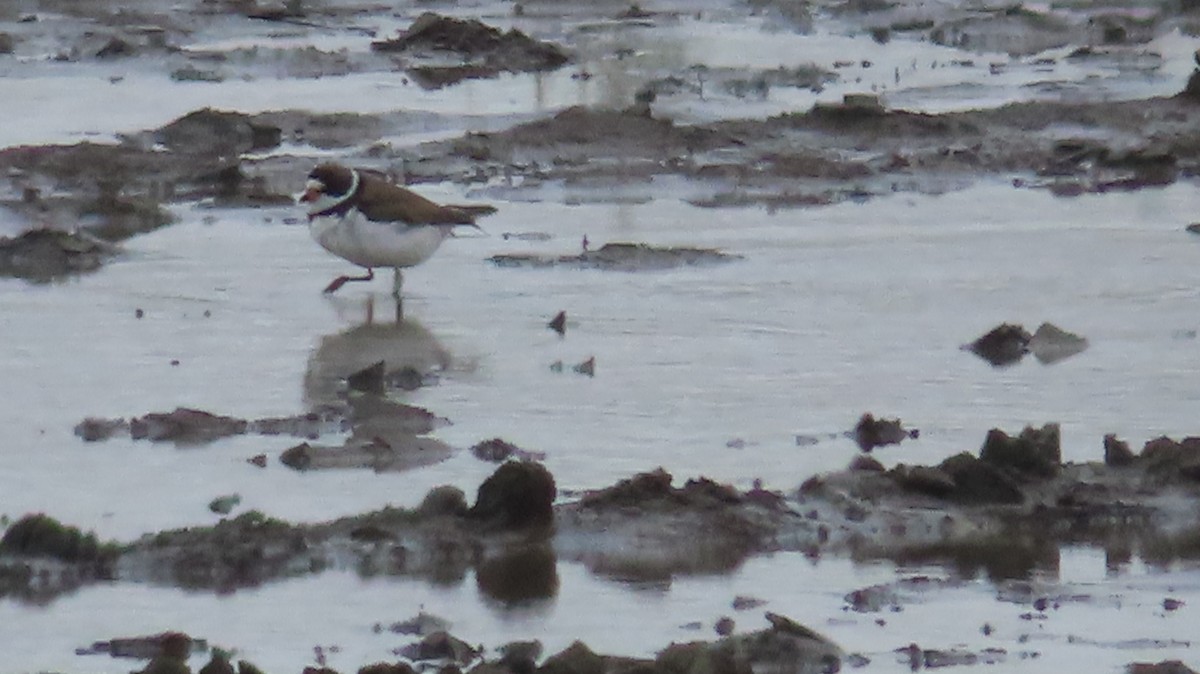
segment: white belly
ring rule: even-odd
[[[448,232],[448,228],[437,226],[409,226],[399,223],[380,223],[369,221],[356,211],[352,210],[345,217],[325,216],[313,218],[309,224],[311,234],[318,244],[330,252],[359,266],[403,268],[417,265],[428,259],[438,248]]]

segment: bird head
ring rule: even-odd
[[[308,174],[304,191],[297,198],[298,203],[306,204],[308,214],[315,215],[329,211],[344,203],[353,196],[359,185],[359,176],[357,171],[337,164],[320,164]]]

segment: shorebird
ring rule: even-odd
[[[390,183],[380,174],[329,163],[316,166],[308,175],[305,190],[297,199],[306,206],[311,236],[326,250],[368,271],[362,276],[341,276],[330,282],[323,292],[332,294],[348,282],[373,280],[375,267],[389,267],[394,270],[393,295],[399,298],[403,280],[402,269],[415,266],[430,258],[457,225],[475,226],[475,214],[493,211],[490,207],[463,207],[439,205],[412,191]]]

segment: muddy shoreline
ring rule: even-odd
[[[400,184],[454,183],[475,202],[516,203],[562,198],[562,187],[597,203],[677,198],[699,208],[811,209],[909,194],[939,195],[993,182],[1065,198],[1196,184],[1200,171],[1200,68],[1168,93],[1129,100],[1088,93],[1089,82],[1040,82],[1030,89],[1063,91],[955,112],[917,112],[893,105],[875,78],[836,101],[755,115],[774,94],[809,95],[895,67],[894,85],[936,69],[976,73],[980,82],[1015,72],[1110,68],[1134,79],[1160,77],[1165,58],[1147,46],[1166,35],[1195,36],[1200,30],[1195,2],[1109,12],[1106,8],[947,7],[869,2],[801,6],[769,0],[720,6],[504,3],[463,19],[464,8],[437,3],[391,8],[360,2],[194,2],[168,8],[155,1],[89,4],[31,0],[0,11],[0,64],[18,74],[63,66],[143,68],[179,87],[380,75],[411,95],[451,92],[463,83],[564,74],[582,88],[604,67],[640,69],[635,85],[594,104],[494,115],[480,128],[469,109],[450,114],[410,110],[317,112],[296,105],[252,113],[203,104],[161,126],[81,141],[0,148],[0,210],[11,230],[0,239],[0,275],[42,285],[98,272],[122,254],[121,243],[172,224],[174,209],[286,209],[317,156],[382,171]],[[853,436],[863,451],[846,470],[816,475],[791,490],[740,489],[702,477],[648,471],[587,492],[562,494],[538,454],[496,438],[473,447],[476,457],[502,462],[471,499],[457,486],[433,489],[416,509],[387,507],[321,523],[292,523],[240,506],[238,493],[215,498],[209,508],[226,516],[213,526],[150,532],[131,542],[108,542],[45,515],[10,513],[0,544],[0,599],[41,607],[100,584],[145,585],[226,596],[332,570],[453,587],[473,577],[484,599],[505,607],[553,599],[559,590],[559,564],[580,565],[597,578],[662,588],[683,577],[730,574],[752,559],[780,553],[946,568],[952,579],[986,577],[1037,620],[1056,601],[1029,580],[1057,569],[1065,545],[1100,550],[1114,574],[1135,558],[1155,569],[1200,559],[1200,439],[1156,438],[1136,452],[1115,436],[1106,437],[1093,462],[1063,462],[1057,425],[988,433],[981,448],[931,465],[884,465],[874,458],[917,435],[897,421],[864,417]],[[290,436],[303,441],[277,455],[243,457],[266,470],[397,472],[429,467],[454,451],[431,433],[453,421],[389,398],[434,383],[450,357],[438,351],[413,368],[383,362],[311,384],[307,410],[293,416],[244,419],[184,407],[129,419],[88,417],[75,430],[82,443],[122,436],[194,449],[247,433]],[[479,674],[687,674],[768,670],[801,674],[865,667],[871,662],[789,618],[767,611],[768,629],[734,634],[733,620],[715,625],[719,640],[667,645],[653,659],[599,655],[581,643],[554,655],[513,643],[487,655],[438,628],[390,662],[362,667],[364,672],[469,671]],[[732,27],[747,16],[804,36],[836,29],[878,44],[913,40],[958,51],[953,61],[882,66],[860,57],[773,67],[710,67],[675,55],[651,66],[620,40],[635,31],[669,30],[716,15]],[[704,247],[655,247],[635,240],[589,249],[585,235],[579,254],[504,254],[478,260],[481,266],[644,272],[741,263],[741,255]],[[910,670],[1034,659],[1038,649],[925,648],[915,642],[892,651],[893,661]],[[163,634],[133,641],[152,674],[185,672],[202,635]],[[1011,364],[1030,351],[1045,363],[1083,351],[1088,341],[1048,323],[1051,336],[1014,329],[1019,343],[990,363]],[[844,611],[870,614],[903,609],[907,578],[850,592]],[[207,672],[258,671],[218,649],[246,644],[213,644]],[[704,119],[690,110],[723,104],[749,112]],[[1193,671],[1165,662],[1129,664],[1140,673]],[[1075,339],[1045,360],[1034,339]],[[571,367],[583,382],[596,376],[596,358]],[[114,654],[128,645],[116,639],[95,652]],[[262,46],[263,31],[291,46]],[[1166,596],[1162,611],[1177,612],[1184,604]],[[329,672],[319,649],[312,672]],[[562,338],[566,313],[550,325]],[[345,433],[340,446],[317,441]]]
[[[62,229],[92,219],[82,230],[112,243],[168,223],[163,206],[200,201],[223,207],[289,204],[296,174],[304,172],[312,160],[284,155],[247,160],[242,153],[274,147],[283,133],[310,135],[313,128],[337,131],[322,144],[345,153],[348,162],[385,170],[407,184],[448,181],[478,185],[490,198],[517,198],[552,182],[599,189],[649,183],[660,177],[680,177],[700,187],[691,202],[703,206],[809,207],[911,192],[933,194],[965,188],[984,180],[1007,180],[1016,189],[1044,189],[1065,198],[1091,193],[1153,189],[1196,180],[1200,163],[1200,97],[1183,92],[1173,97],[1118,103],[1018,103],[991,110],[934,115],[833,106],[776,118],[682,126],[633,110],[611,111],[576,108],[504,132],[468,134],[453,141],[427,143],[414,150],[360,149],[365,134],[389,133],[386,116],[318,116],[302,113],[242,114],[202,109],[146,136],[166,144],[166,149],[131,140],[115,146],[87,144],[0,150],[0,165],[14,185],[49,184],[59,196],[45,204],[35,189],[11,207]],[[0,274],[51,277],[78,271],[82,265],[62,256],[45,255],[32,272],[0,255]],[[82,267],[96,269],[102,257]]]
[[[472,573],[484,595],[497,602],[517,604],[554,598],[558,588],[557,564],[578,562],[598,576],[626,582],[670,584],[672,577],[729,572],[751,556],[798,550],[814,560],[826,555],[946,566],[962,579],[983,573],[996,585],[1021,584],[1040,570],[1054,570],[1061,545],[1102,548],[1114,569],[1135,556],[1155,566],[1200,558],[1196,504],[1200,496],[1200,440],[1157,438],[1136,453],[1115,437],[1106,438],[1103,462],[1061,464],[1056,425],[1010,435],[994,429],[977,456],[965,453],[935,466],[897,466],[889,471],[864,452],[846,471],[815,476],[791,494],[757,489],[742,491],[698,477],[678,486],[666,471],[648,472],[556,505],[554,477],[538,462],[509,460],[481,485],[472,505],[456,487],[435,488],[415,510],[390,508],[318,524],[290,524],[250,510],[211,526],[152,533],[127,544],[107,543],[39,514],[10,524],[0,545],[0,596],[41,604],[96,582],[164,585],[220,594],[234,593],[289,578],[349,569],[363,577],[412,577],[443,585],[461,583]],[[772,629],[687,645],[708,657],[730,647],[756,661],[778,651],[758,640],[800,638],[805,645],[788,656],[787,672],[831,672],[866,664],[810,630],[778,616]],[[912,647],[926,668],[1010,657],[1003,649],[986,653],[929,651]],[[846,596],[853,610],[871,612],[898,601],[895,589],[874,586]],[[174,656],[154,636],[138,657],[153,659],[147,672]],[[680,644],[637,666],[672,673]],[[508,661],[474,663],[474,653],[458,664],[481,672],[513,666]],[[405,654],[413,663],[446,656],[440,647]],[[1034,592],[1022,599],[1037,611],[1046,598]],[[562,654],[549,657],[538,670],[553,671]]]

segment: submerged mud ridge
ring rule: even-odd
[[[730,571],[752,555],[782,550],[910,560],[945,561],[968,568],[980,566],[999,578],[1023,577],[1055,555],[1063,543],[1096,545],[1117,555],[1137,554],[1150,561],[1200,557],[1196,503],[1200,496],[1200,439],[1154,439],[1136,454],[1116,438],[1106,438],[1104,462],[1061,463],[1055,424],[1011,437],[998,429],[991,431],[978,455],[963,453],[934,466],[899,465],[889,471],[865,456],[845,471],[813,477],[792,495],[755,488],[744,492],[699,477],[677,487],[663,470],[642,474],[556,507],[554,479],[540,463],[508,461],[481,485],[473,506],[457,488],[436,488],[416,510],[392,508],[322,524],[294,525],[251,512],[211,527],[157,532],[122,547],[105,574],[122,581],[149,582],[225,591],[331,568],[353,568],[366,575],[403,575],[458,582],[473,568],[486,594],[510,600],[554,595],[557,561],[581,562],[598,575],[669,583],[673,575]],[[4,593],[26,597],[32,590],[10,571],[43,565],[37,548],[0,548],[10,581]],[[501,571],[514,563],[524,571],[514,574]],[[39,582],[42,593],[54,584]]]
[[[933,466],[899,466],[888,471],[864,453],[846,470],[813,477],[792,494],[754,488],[742,491],[699,477],[679,485],[663,470],[645,473],[556,505],[556,481],[546,468],[533,461],[508,461],[481,484],[472,505],[458,488],[437,487],[414,509],[389,508],[318,524],[291,524],[253,510],[211,526],[157,532],[125,544],[105,543],[43,515],[26,516],[9,527],[0,543],[0,595],[41,603],[94,582],[149,583],[224,593],[333,569],[352,570],[363,576],[417,577],[445,586],[474,578],[481,593],[504,606],[549,599],[558,594],[558,563],[581,563],[594,574],[615,580],[668,586],[677,576],[729,572],[754,555],[797,550],[814,559],[828,554],[946,565],[958,572],[943,584],[985,573],[1014,601],[1044,612],[1049,600],[1028,582],[1039,569],[1055,569],[1061,545],[1099,546],[1116,566],[1136,556],[1153,566],[1200,557],[1200,438],[1155,439],[1136,453],[1114,436],[1104,439],[1104,461],[1062,464],[1056,424],[1011,435],[994,428],[977,455],[964,453]],[[624,663],[666,674],[697,671],[742,671],[736,663],[776,662],[787,672],[833,672],[869,662],[782,616],[767,614],[769,629],[668,647],[651,660],[612,659],[585,651],[588,668],[562,671],[628,671]],[[511,668],[510,660],[491,661],[442,631],[434,631],[400,654],[410,662],[449,658],[487,674]],[[1036,651],[941,649],[911,645],[896,649],[896,658],[920,668],[1002,661],[1037,656]],[[915,578],[853,591],[846,598],[848,610],[870,613],[901,606],[915,583],[935,581]],[[561,653],[538,664],[536,653],[521,671],[560,672]]]

